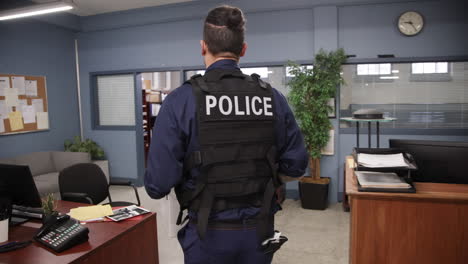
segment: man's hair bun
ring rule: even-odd
[[[204,40],[208,47],[208,50],[214,55],[222,53],[230,53],[238,57],[241,53],[243,48],[245,28],[245,19],[243,13],[239,8],[226,5],[224,5],[210,10],[205,20],[204,27]]]
[[[229,29],[234,30],[243,30],[245,23],[243,15],[241,10],[237,9],[238,8],[234,8],[230,10],[229,11],[227,17],[226,25]]]

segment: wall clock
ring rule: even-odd
[[[415,11],[407,11],[409,12],[405,12],[399,16],[398,23],[398,28],[400,32],[406,36],[414,36],[420,33],[422,30],[424,26],[424,20],[423,16],[419,13]]]

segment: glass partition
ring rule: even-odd
[[[343,75],[345,82],[340,91],[340,111],[341,117],[351,116],[354,111],[365,108],[373,108],[383,111],[387,117],[397,117],[397,122],[382,124],[383,127],[402,128],[438,128],[468,128],[468,62],[425,62],[421,63],[364,64],[357,64],[343,65]],[[349,123],[341,121],[341,127],[349,127]]]

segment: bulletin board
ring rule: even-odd
[[[46,80],[45,76],[33,76],[13,74],[0,74],[0,136],[5,135],[41,131],[49,129],[49,121],[47,95]]]

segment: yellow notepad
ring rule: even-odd
[[[70,210],[70,216],[76,219],[81,221],[98,218],[114,214],[110,205],[93,205],[95,206],[90,206],[74,208]]]

